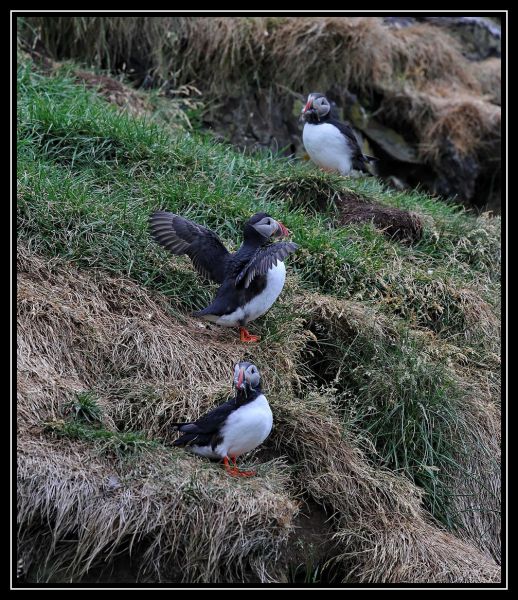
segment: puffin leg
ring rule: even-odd
[[[224,466],[227,473],[232,476],[239,476],[239,471],[236,464],[235,463],[235,458],[233,459],[234,465],[230,468],[229,459],[226,455],[223,461]]]
[[[256,342],[260,340],[260,336],[252,335],[251,335],[245,327],[241,326],[239,327],[240,335],[240,341],[243,342],[247,343]]]
[[[245,477],[249,477],[254,476],[256,475],[256,471],[240,471],[238,467],[237,466],[236,457],[231,457],[232,460],[234,464],[234,476]]]
[[[233,476],[235,476],[235,467],[230,468],[228,456],[225,456],[224,460],[223,461],[224,467],[227,472],[228,473]]]

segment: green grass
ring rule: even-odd
[[[415,192],[405,194],[388,191],[376,180],[347,180],[347,185],[354,191],[393,206],[416,209],[433,219],[421,243],[411,249],[386,239],[371,227],[329,228],[331,214],[313,214],[302,206],[292,208],[276,188],[277,181],[282,192],[287,174],[293,185],[298,182],[305,196],[324,187],[330,197],[346,184],[334,175],[315,176],[311,168],[266,154],[249,157],[200,134],[169,134],[152,122],[119,114],[105,102],[63,76],[53,78],[43,77],[22,66],[19,71],[19,186],[18,201],[20,232],[27,236],[34,230],[49,253],[63,255],[85,265],[128,275],[169,295],[178,282],[163,269],[165,254],[151,244],[145,228],[150,211],[160,208],[176,211],[217,230],[226,243],[235,248],[239,241],[243,222],[255,211],[266,210],[285,221],[303,250],[289,262],[304,281],[325,293],[356,299],[382,294],[397,270],[402,280],[410,268],[413,279],[426,283],[438,280],[477,285],[484,289],[493,282],[495,253],[499,245],[494,232],[477,225],[476,219],[457,208]],[[206,296],[190,281],[196,299]]]
[[[206,306],[215,288],[202,281],[183,258],[171,260],[167,253],[151,241],[147,229],[148,216],[154,209],[172,210],[216,230],[230,249],[237,249],[245,220],[256,211],[266,210],[286,224],[301,249],[288,260],[288,269],[296,275],[296,288],[359,302],[395,324],[399,337],[371,338],[361,332],[338,334],[315,328],[318,339],[310,370],[319,383],[335,382],[345,426],[368,438],[372,446],[371,459],[408,476],[427,492],[427,502],[432,514],[450,526],[449,510],[453,446],[462,434],[462,392],[452,377],[449,356],[437,358],[426,344],[416,343],[412,331],[430,331],[440,343],[454,344],[463,353],[484,362],[486,347],[499,343],[480,334],[466,335],[469,324],[458,290],[470,289],[475,303],[486,303],[497,313],[499,304],[500,221],[474,215],[419,191],[393,192],[375,178],[347,179],[317,172],[310,166],[266,153],[247,155],[200,132],[169,130],[157,121],[125,116],[70,78],[65,71],[49,77],[38,73],[25,61],[18,68],[18,235],[43,255],[68,259],[81,267],[129,277],[148,288],[168,296],[173,313],[180,315]],[[332,198],[345,190],[390,206],[416,211],[425,221],[422,241],[410,247],[389,239],[369,224],[335,228]],[[150,445],[150,441],[133,432],[115,433],[92,426],[96,413],[88,397],[81,398],[73,409],[81,419],[66,423],[59,431],[65,435],[99,442],[118,452]],[[281,300],[268,318],[266,340],[278,340],[279,323],[300,316]],[[328,206],[316,212],[310,202],[312,194],[324,198]]]
[[[74,420],[82,421],[89,424],[100,423],[102,422],[102,410],[95,396],[90,392],[81,392],[76,394],[76,399],[68,403],[64,406],[64,413],[71,416]]]
[[[116,432],[100,427],[93,427],[83,423],[75,421],[67,421],[63,422],[54,422],[46,423],[46,428],[55,435],[89,442],[94,444],[98,447],[100,452],[109,455],[114,455],[119,458],[127,457],[144,450],[150,450],[158,448],[163,446],[157,441],[148,439],[144,434],[137,432]]]
[[[101,453],[114,456],[118,458],[126,458],[145,450],[151,450],[164,447],[161,442],[151,439],[142,432],[110,430],[103,426],[103,415],[102,410],[93,392],[85,391],[77,394],[76,399],[63,406],[63,419],[45,422],[44,426],[47,431],[56,436],[86,441],[95,445]]]
[[[370,360],[358,360],[358,365],[349,381],[342,397],[345,408],[346,424],[348,428],[375,441],[376,453],[391,470],[408,474],[414,482],[427,492],[425,503],[432,514],[450,527],[456,524],[450,517],[452,513],[451,500],[453,482],[452,471],[462,468],[458,461],[451,458],[459,446],[456,442],[461,432],[467,433],[465,423],[459,418],[462,397],[456,385],[450,378],[446,364],[442,361],[432,360],[413,339],[403,338],[392,346],[378,346]]]

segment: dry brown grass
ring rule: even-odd
[[[219,466],[163,446],[169,439],[168,423],[173,419],[194,418],[222,399],[229,390],[229,371],[244,352],[233,333],[219,328],[206,329],[187,316],[182,323],[168,314],[166,300],[150,294],[128,280],[83,273],[68,265],[44,260],[21,246],[19,250],[18,309],[19,371],[18,430],[19,553],[26,565],[39,565],[39,579],[76,580],[94,566],[130,549],[141,557],[140,579],[175,581],[280,581],[287,576],[279,572],[279,557],[289,564],[288,541],[299,506],[299,493],[326,508],[337,532],[336,562],[348,581],[393,581],[485,582],[498,580],[499,570],[493,559],[434,525],[421,507],[421,491],[404,478],[370,465],[352,438],[344,437],[331,393],[321,390],[302,395],[297,360],[309,336],[298,322],[285,325],[289,342],[255,346],[246,352],[262,369],[276,424],[269,444],[278,457],[288,457],[291,467],[277,457],[259,466],[260,477],[242,483],[228,478]],[[43,424],[63,420],[63,405],[82,390],[94,390],[103,410],[103,428],[139,430],[163,444],[127,458],[115,458],[91,443],[54,436]],[[303,302],[315,317],[334,322],[344,337],[359,333],[380,338],[396,336],[394,328],[359,305],[306,294]]]
[[[152,107],[148,100],[143,94],[136,91],[130,87],[112,78],[102,75],[98,75],[87,71],[77,70],[74,76],[88,88],[96,90],[98,94],[105,98],[109,102],[116,105],[130,114],[137,116],[144,116],[151,113]]]
[[[293,460],[298,462],[299,474],[312,498],[321,503],[336,517],[338,554],[333,562],[340,562],[348,581],[391,583],[415,582],[428,583],[438,582],[458,583],[499,581],[499,569],[490,557],[476,550],[469,544],[438,528],[421,509],[421,493],[407,480],[380,469],[373,469],[354,445],[354,440],[345,438],[329,405],[330,398],[320,392],[313,393],[303,406],[297,401],[283,403],[276,414],[283,429],[279,446]]]
[[[472,71],[474,76],[480,84],[482,93],[490,97],[495,104],[500,105],[501,103],[501,90],[502,68],[501,60],[498,58],[489,58],[485,60],[472,63]]]
[[[245,483],[230,481],[223,471],[179,452],[157,451],[139,456],[137,460],[116,463],[111,459],[101,456],[85,443],[61,439],[57,441],[26,432],[20,437],[18,451],[18,517],[20,525],[20,552],[27,567],[34,561],[39,568],[40,579],[76,580],[93,566],[122,551],[131,552],[131,548],[141,553],[139,579],[193,582],[245,580],[254,575],[258,579],[260,567],[272,570],[280,550],[287,540],[298,505],[289,493],[288,471],[282,461],[270,462],[260,478]]]
[[[476,544],[481,549],[500,559],[501,555],[501,464],[500,460],[501,446],[501,408],[493,401],[483,394],[483,389],[478,383],[463,382],[467,391],[465,404],[466,436],[463,441],[464,447],[459,447],[459,455],[455,457],[467,476],[457,478],[454,504],[462,529],[460,535]]]
[[[184,326],[167,316],[165,302],[157,302],[136,285],[124,280],[85,277],[72,268],[50,265],[21,247],[19,251],[18,312],[19,359],[18,446],[18,471],[20,547],[26,566],[33,561],[41,567],[40,578],[78,578],[94,564],[134,544],[143,552],[141,577],[168,578],[173,581],[218,581],[266,578],[291,530],[299,505],[289,490],[288,472],[283,462],[271,461],[263,466],[262,478],[243,484],[230,481],[222,469],[178,451],[152,450],[132,459],[115,461],[82,441],[57,440],[42,428],[43,423],[63,420],[63,405],[79,391],[96,389],[103,412],[103,428],[136,427],[147,434],[168,437],[167,421],[197,415],[214,403],[216,394],[228,391],[229,372],[243,350],[224,330],[206,331],[189,318]],[[107,482],[113,474],[121,483],[120,489],[106,491]],[[151,386],[156,402],[145,402],[150,395],[141,394],[146,385]],[[65,541],[72,536],[76,541],[72,546]],[[168,385],[174,392],[161,394]]]

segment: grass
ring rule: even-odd
[[[45,422],[45,428],[54,435],[90,442],[97,446],[100,452],[113,455],[117,457],[122,458],[143,450],[150,450],[162,446],[157,440],[150,439],[145,434],[129,430],[121,431],[106,429],[103,425],[103,412],[98,400],[92,392],[79,392],[74,400],[64,405],[63,410],[64,419]]]
[[[79,392],[77,395],[75,400],[68,403],[64,406],[64,415],[70,415],[77,420],[83,421],[89,424],[102,422],[102,410],[95,397],[91,392]]]
[[[153,449],[159,447],[159,443],[149,439],[142,434],[135,432],[115,432],[99,427],[94,427],[75,421],[62,422],[58,421],[45,423],[46,428],[54,435],[59,436],[66,437],[70,439],[81,440],[92,443],[98,447],[100,452],[122,458],[140,451]]]
[[[381,295],[397,271],[401,280],[409,272],[399,267],[408,263],[411,278],[433,286],[439,272],[442,280],[476,285],[483,291],[491,282],[498,244],[498,231],[478,226],[477,218],[460,213],[460,209],[416,193],[405,194],[389,192],[377,182],[347,182],[353,191],[368,197],[381,197],[388,206],[417,209],[434,222],[422,242],[410,250],[388,241],[368,227],[352,226],[328,229],[329,215],[309,214],[303,207],[292,208],[284,200],[286,171],[292,181],[298,181],[305,196],[324,187],[329,197],[345,188],[343,182],[333,176],[315,178],[308,168],[269,156],[249,158],[200,135],[167,136],[161,128],[151,123],[120,114],[62,78],[42,78],[25,67],[20,68],[21,114],[18,207],[22,231],[29,233],[32,227],[49,233],[37,242],[51,253],[63,254],[81,263],[128,275],[163,292],[171,293],[173,286],[162,266],[165,253],[151,246],[146,229],[149,212],[159,208],[174,210],[217,230],[226,243],[236,248],[242,224],[252,210],[268,210],[283,220],[296,234],[303,251],[294,257],[294,268],[303,280],[326,293],[358,300],[369,294]],[[193,300],[205,301],[208,296],[196,288]],[[185,289],[179,289],[178,298],[186,298]],[[72,88],[79,96],[66,99]],[[77,232],[71,240],[66,232],[70,230]],[[484,233],[474,237],[473,228]],[[186,285],[195,286],[194,276]],[[323,264],[316,270],[315,261]],[[175,274],[174,287],[179,285]]]
[[[177,212],[216,230],[230,249],[238,248],[243,222],[256,211],[266,210],[286,224],[301,249],[288,260],[289,277],[284,294],[264,319],[254,324],[264,342],[246,350],[263,371],[277,424],[272,447],[296,465],[300,481],[287,483],[272,467],[272,504],[294,502],[292,489],[329,508],[335,516],[346,567],[352,559],[366,581],[371,567],[381,578],[382,566],[362,562],[387,534],[381,512],[405,505],[405,495],[414,496],[407,517],[415,529],[436,537],[446,564],[449,547],[436,523],[473,545],[473,561],[479,561],[476,548],[499,558],[498,500],[498,395],[500,220],[476,215],[415,190],[406,193],[389,190],[375,178],[347,179],[317,172],[308,166],[267,153],[247,155],[198,132],[163,127],[152,115],[144,118],[122,113],[62,70],[50,76],[39,73],[29,61],[21,60],[18,71],[18,176],[17,209],[22,277],[19,282],[20,365],[28,391],[19,412],[32,427],[48,422],[52,435],[119,455],[156,447],[154,440],[167,438],[168,422],[198,416],[228,393],[228,369],[244,352],[227,330],[198,328],[188,313],[206,306],[215,288],[200,279],[186,258],[173,258],[151,241],[146,226],[150,212],[160,208]],[[333,198],[346,194],[417,213],[423,222],[423,238],[415,244],[400,244],[369,224],[337,226]],[[260,579],[272,567],[256,561],[262,544],[258,542],[238,567]],[[192,573],[207,577],[220,577],[215,556],[206,572],[200,567],[198,539]],[[352,527],[375,513],[369,533]],[[269,552],[273,558],[287,537],[281,532]],[[321,431],[332,432],[334,453],[327,447]],[[451,577],[462,578],[467,560]],[[71,419],[59,421],[64,404]],[[318,211],[312,197],[324,198]],[[408,556],[394,551],[402,565]],[[397,569],[386,577],[398,581]],[[307,577],[319,578],[309,567]],[[481,498],[488,514],[479,510]]]

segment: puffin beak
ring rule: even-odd
[[[237,384],[237,388],[238,390],[241,389],[243,383],[245,370],[242,366],[242,368],[240,368],[238,378]]]
[[[279,237],[287,237],[291,235],[291,232],[286,228],[284,224],[279,221],[277,221],[278,225],[279,225],[278,232]]]
[[[302,112],[305,113],[311,108],[312,108],[313,102],[313,100],[308,100],[308,101],[305,106]]]

